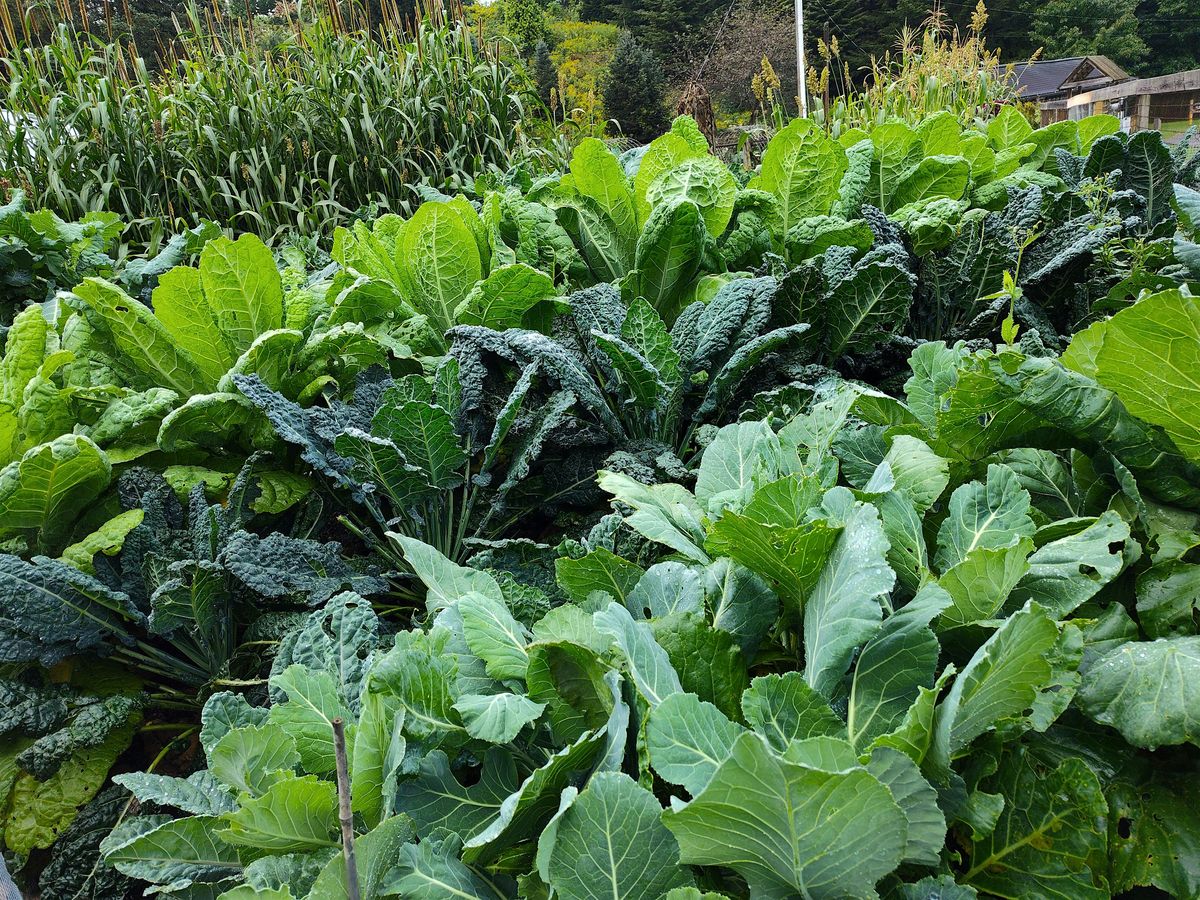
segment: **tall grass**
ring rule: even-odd
[[[522,161],[535,167],[558,162],[559,149],[541,129],[535,92],[525,74],[502,61],[496,48],[481,43],[462,19],[430,3],[415,22],[390,21],[369,23],[331,1],[325,14],[309,26],[294,25],[284,39],[266,51],[258,48],[253,22],[222,22],[218,7],[191,10],[159,73],[129,49],[60,25],[40,45],[31,45],[19,27],[0,25],[0,78],[7,83],[0,100],[10,115],[0,118],[0,177],[25,190],[32,205],[51,208],[67,219],[100,209],[114,210],[131,224],[125,238],[153,246],[165,234],[207,219],[272,240],[285,230],[320,234],[369,206],[378,211],[410,212],[420,185],[459,191],[481,173],[506,171]]]
[[[875,125],[895,119],[914,123],[938,111],[951,111],[967,128],[993,117],[1002,106],[1019,103],[1013,68],[1001,64],[1000,52],[987,45],[985,31],[988,15],[983,0],[978,0],[966,33],[950,25],[943,9],[936,2],[921,29],[904,28],[898,39],[896,49],[881,58],[872,58],[868,71],[856,78],[840,58],[836,36],[828,43],[818,42],[820,69],[811,66],[807,74],[812,118],[822,123],[835,135],[851,128],[871,129]]]

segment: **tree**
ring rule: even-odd
[[[630,32],[624,32],[618,45],[604,87],[604,103],[607,116],[617,121],[624,135],[638,142],[649,141],[666,129],[668,122],[664,101],[664,84],[661,68],[653,52],[641,45]]]
[[[505,31],[521,51],[528,51],[549,35],[544,13],[537,0],[504,0],[503,11]]]
[[[1048,0],[1036,9],[1031,29],[1031,36],[1035,43],[1043,47],[1043,56],[1048,59],[1096,54],[1105,55],[1130,71],[1137,72],[1149,54],[1149,49],[1139,33],[1136,0]]]
[[[549,105],[552,91],[557,89],[559,77],[557,68],[553,62],[548,44],[544,39],[537,43],[534,54],[533,65],[533,74],[538,90],[539,96],[543,102]]]

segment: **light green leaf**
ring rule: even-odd
[[[1029,603],[1007,620],[977,651],[956,679],[947,697],[938,708],[934,747],[939,765],[944,766],[968,747],[975,738],[1004,720],[1021,716],[1032,706],[1040,690],[1048,686],[1054,673],[1049,658],[1050,652],[1058,640],[1059,632],[1054,620],[1037,604]]]
[[[230,844],[280,852],[299,851],[339,845],[333,837],[338,827],[337,788],[332,781],[320,781],[314,774],[302,777],[290,777],[274,782],[261,796],[242,798],[239,810],[221,815],[221,821],[228,826],[217,833],[221,839]]]
[[[811,688],[805,680],[802,673],[793,671],[782,675],[772,674],[755,678],[743,697],[742,704],[745,720],[779,752],[783,752],[793,741],[823,736],[842,737],[846,735],[846,724],[834,713],[826,699]]]
[[[426,604],[430,612],[456,603],[459,598],[474,591],[502,602],[503,595],[498,583],[492,575],[482,571],[457,565],[431,546],[406,535],[389,533],[388,537],[402,548],[406,560],[428,589]]]
[[[690,877],[678,866],[679,850],[675,838],[661,822],[661,807],[653,795],[622,773],[602,772],[595,775],[558,821],[548,865],[549,883],[556,895],[566,900],[593,900],[602,884],[604,895],[625,900],[659,900],[665,891],[690,882]]]
[[[426,315],[439,334],[454,325],[454,314],[482,276],[482,261],[474,234],[458,210],[445,203],[425,202],[417,211],[404,229],[397,244],[397,262],[400,268],[406,298],[420,314]]]
[[[604,733],[589,732],[557,753],[525,779],[517,790],[503,801],[497,815],[489,824],[466,841],[463,860],[469,864],[482,863],[490,860],[507,847],[538,834],[557,809],[562,790],[570,784],[583,783],[602,757],[606,743]]]
[[[1200,460],[1200,305],[1195,298],[1183,296],[1180,291],[1168,291],[1144,299],[1120,311],[1103,327],[1103,343],[1096,356],[1097,380],[1117,395],[1131,413],[1152,424],[1161,426],[1184,455],[1194,460]],[[1148,359],[1160,360],[1161,364],[1149,367],[1143,363]]]
[[[715,157],[707,155],[685,160],[659,175],[649,186],[645,198],[652,208],[688,200],[698,206],[709,236],[719,238],[725,231],[732,217],[738,186],[737,181],[724,163]]]
[[[361,716],[355,733],[350,762],[352,810],[362,816],[366,823],[373,827],[387,814],[396,790],[397,772],[403,760],[407,748],[403,732],[404,710],[398,699],[388,693],[363,691]]]
[[[242,792],[257,796],[265,792],[270,785],[281,778],[292,774],[300,759],[294,740],[285,730],[277,725],[234,727],[224,734],[208,751],[209,769],[221,782]]]
[[[1094,720],[1114,727],[1133,745],[1153,750],[1160,746],[1200,742],[1200,637],[1180,637],[1144,642],[1128,642],[1111,651],[1087,669],[1078,696],[1080,707]]]
[[[454,836],[443,841],[424,841],[419,844],[405,843],[395,859],[395,867],[388,873],[382,892],[388,895],[398,895],[409,900],[452,900],[457,897],[466,900],[492,900],[503,895],[481,874],[461,862],[458,857],[461,840]]]
[[[646,744],[651,764],[660,777],[671,783],[681,785],[694,797],[700,792],[730,752],[734,742],[746,729],[730,720],[711,704],[700,700],[693,694],[673,694],[652,710],[646,728]]]
[[[593,592],[603,592],[624,603],[644,574],[642,568],[602,547],[596,549],[577,559],[562,557],[555,560],[556,580],[568,597],[577,602],[584,602]]]
[[[90,278],[74,288],[74,294],[86,308],[90,324],[107,338],[120,359],[116,360],[122,367],[131,369],[145,380],[135,388],[166,387],[185,397],[208,392],[216,387],[216,379],[206,375],[195,360],[145,305],[131,298],[115,285],[101,279]]]
[[[1009,607],[1015,607],[1033,599],[1058,618],[1064,618],[1114,580],[1125,567],[1124,547],[1131,536],[1129,526],[1116,512],[1108,511],[1083,530],[1043,545],[1028,558],[1029,570],[1017,585],[1008,603]]]
[[[921,865],[936,866],[946,838],[946,820],[937,802],[938,794],[922,775],[918,766],[909,756],[899,750],[887,747],[878,747],[872,751],[866,768],[891,790],[894,800],[904,813],[908,822],[906,837],[905,862]]]
[[[826,697],[831,696],[844,675],[856,648],[878,631],[882,616],[882,602],[895,583],[895,574],[885,562],[889,544],[873,506],[855,503],[846,513],[844,527],[804,608],[805,679],[814,690]]]
[[[314,774],[328,774],[335,770],[335,758],[332,721],[337,717],[348,723],[353,718],[341,701],[333,677],[328,672],[310,670],[301,665],[291,665],[283,672],[271,678],[271,687],[286,694],[288,701],[271,706],[269,722],[278,726],[292,738],[305,771]],[[352,734],[348,734],[347,739],[352,747]]]
[[[887,618],[878,632],[863,648],[855,666],[847,712],[847,729],[851,743],[861,753],[877,738],[893,731],[900,726],[922,687],[928,688],[933,685],[940,649],[938,641],[928,625],[951,601],[949,595],[935,584],[925,586],[906,606]]]
[[[459,324],[484,326],[498,331],[521,327],[525,314],[537,304],[555,296],[557,292],[552,279],[544,273],[522,263],[516,263],[495,269],[485,279],[474,286],[455,312],[455,318]]]
[[[635,685],[652,708],[672,694],[683,691],[679,679],[672,666],[666,652],[655,640],[653,632],[648,624],[634,621],[625,607],[613,601],[606,609],[594,614],[593,619],[596,628],[615,642],[627,660]]]
[[[905,852],[907,824],[889,789],[863,768],[841,773],[823,772],[774,755],[759,736],[745,733],[735,742],[731,753],[699,795],[683,808],[665,811],[662,819],[679,841],[682,862],[728,866],[746,878],[755,897],[783,899],[800,894],[816,899],[872,896],[874,883],[897,867]]]
[[[9,535],[26,529],[37,530],[37,547],[52,553],[62,549],[81,509],[85,508],[110,484],[113,467],[104,452],[90,439],[81,435],[67,434],[27,451],[20,459],[0,470],[0,535]]]
[[[967,554],[978,547],[993,549],[1005,547],[1015,543],[1022,537],[1033,537],[1035,527],[1029,515],[1030,498],[1013,471],[1005,466],[988,465],[986,483],[974,482],[960,486],[951,495],[948,514],[938,531],[938,547],[934,561],[939,570],[946,571],[964,559]]]
[[[412,822],[407,816],[397,815],[386,819],[365,835],[357,837],[354,844],[361,900],[375,900],[385,895],[391,871],[406,845],[415,838]],[[315,900],[319,898],[340,898],[349,896],[344,855],[340,853],[331,857],[306,896]]]
[[[758,187],[776,196],[779,206],[782,234],[787,234],[791,227],[803,218],[829,213],[848,163],[845,151],[827,136],[819,126],[804,118],[796,118],[773,136],[764,153]]]
[[[512,679],[524,679],[528,663],[527,645],[530,636],[528,630],[513,617],[504,602],[477,592],[472,592],[460,597],[457,607],[462,618],[466,642],[472,653],[484,661],[489,675],[499,680]]]
[[[462,695],[453,706],[461,715],[468,733],[474,738],[492,743],[503,744],[513,741],[524,726],[536,720],[545,708],[545,704],[536,703],[526,697],[507,693],[490,695]]]

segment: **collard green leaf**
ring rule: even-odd
[[[679,850],[675,838],[660,820],[661,808],[653,795],[622,773],[601,772],[595,775],[558,821],[548,862],[549,885],[565,900],[584,900],[595,897],[598,885],[604,885],[605,893],[632,900],[658,900],[666,890],[690,882],[690,877],[678,866]]]
[[[782,675],[775,674],[757,677],[743,696],[742,707],[746,721],[779,752],[783,752],[793,741],[825,736],[842,738],[846,733],[845,724],[831,708],[827,700],[810,687],[801,672],[789,672]]]
[[[775,755],[757,735],[745,734],[735,741],[732,751],[700,794],[686,806],[665,812],[662,819],[679,841],[682,862],[726,865],[745,877],[756,896],[779,898],[805,893],[814,898],[869,896],[874,883],[897,867],[905,851],[907,821],[886,787],[864,769],[836,773],[820,771]],[[872,821],[871,829],[855,828],[852,822]]]
[[[1101,385],[1113,390],[1133,415],[1164,428],[1181,452],[1193,460],[1200,459],[1200,429],[1197,425],[1200,400],[1200,382],[1196,374],[1200,369],[1200,308],[1194,298],[1186,297],[1177,291],[1168,291],[1148,298],[1120,312],[1103,326],[1103,342],[1096,356],[1096,376]],[[1147,359],[1165,360],[1164,365],[1147,367],[1141,362]]]
[[[292,738],[304,770],[313,774],[327,774],[333,772],[335,767],[333,720],[338,717],[345,721],[351,718],[349,711],[343,706],[333,677],[328,672],[311,670],[299,665],[293,665],[271,679],[272,687],[286,695],[286,702],[277,703],[271,707],[269,722],[277,726]]]
[[[992,549],[1005,547],[1016,542],[1021,537],[1032,537],[1035,527],[1029,515],[1030,499],[1012,470],[1002,466],[988,466],[987,479],[984,483],[972,482],[957,488],[950,498],[948,515],[938,531],[938,548],[934,562],[943,571],[952,568],[976,548]]]
[[[1098,778],[1079,757],[1068,758],[1054,769],[1040,765],[1026,749],[1018,747],[1006,754],[997,773],[986,783],[987,790],[1001,795],[1006,800],[995,829],[971,845],[970,866],[960,880],[986,893],[997,895],[1024,895],[1033,890],[1040,895],[1099,898],[1111,896],[1104,875],[1106,835],[1104,829],[1107,808]]]
[[[650,625],[634,621],[625,607],[614,602],[605,609],[594,614],[593,618],[596,629],[614,641],[628,663],[633,680],[641,694],[652,708],[672,694],[682,692],[682,686],[665,650],[657,643]]]
[[[1088,669],[1079,692],[1079,705],[1094,720],[1115,727],[1131,744],[1149,749],[1200,740],[1200,693],[1196,690],[1200,673],[1200,637],[1181,637],[1145,642],[1128,642],[1112,650]]]
[[[554,814],[562,790],[570,784],[587,777],[601,758],[605,747],[604,734],[589,732],[551,757],[548,762],[528,776],[514,792],[503,801],[495,818],[465,842],[463,860],[470,864],[481,863],[492,859],[508,846],[537,834]]]
[[[174,808],[193,815],[215,816],[235,808],[235,800],[209,771],[202,771],[191,774],[187,779],[144,772],[133,772],[115,776],[113,782],[128,789],[141,803],[152,802],[162,806]]]
[[[403,761],[407,747],[403,732],[403,708],[397,699],[384,693],[366,691],[362,698],[360,718],[355,732],[350,762],[352,808],[371,826],[377,825],[388,814],[396,793],[398,771]]]
[[[941,588],[931,584],[923,589],[905,606],[887,618],[878,632],[862,649],[854,669],[847,712],[847,729],[851,743],[861,752],[877,738],[900,727],[909,709],[916,700],[920,689],[932,687],[941,646],[928,625],[950,602],[950,598]]]
[[[1110,871],[1111,887],[1114,893],[1129,891],[1139,886],[1154,886],[1174,896],[1193,896],[1200,888],[1200,807],[1195,780],[1191,772],[1174,770],[1145,760],[1132,763],[1104,788],[1108,803]]]
[[[921,865],[936,865],[946,837],[946,822],[938,803],[937,792],[925,779],[916,763],[908,756],[899,750],[887,747],[878,747],[872,751],[867,769],[889,788],[893,798],[904,813],[907,821],[905,861]]]
[[[714,627],[730,632],[741,647],[746,660],[752,660],[757,649],[778,616],[780,602],[763,579],[738,562],[728,558],[720,558],[704,571],[705,591]]]
[[[694,613],[677,613],[670,616],[654,619],[651,624],[655,640],[664,649],[684,691],[696,694],[702,700],[713,703],[727,716],[735,719],[739,713],[741,697],[749,685],[747,666],[739,646],[728,632],[709,626],[701,615]]]
[[[680,693],[670,696],[651,712],[646,728],[646,742],[651,764],[660,777],[673,784],[682,785],[693,797],[700,792],[730,752],[734,742],[745,729],[725,716],[712,704],[702,701],[693,694]]]
[[[602,592],[624,603],[645,574],[640,567],[600,546],[578,559],[560,557],[554,562],[558,584],[569,597],[577,602],[586,601],[593,592]]]
[[[523,727],[535,721],[545,709],[545,704],[535,703],[526,697],[509,693],[501,693],[489,695],[463,695],[453,704],[462,717],[465,728],[473,738],[491,743],[504,744],[514,740]]]
[[[243,867],[236,848],[217,837],[221,819],[211,816],[199,816],[180,819],[152,816],[128,819],[100,844],[105,862],[132,877],[155,883],[176,883],[209,882],[240,873]]]
[[[289,777],[276,781],[259,797],[243,798],[237,811],[223,814],[219,820],[228,827],[216,831],[220,838],[230,845],[285,852],[309,850],[338,845],[334,837],[337,826],[337,790],[334,782],[318,780],[315,775],[300,777]]]
[[[895,583],[895,574],[886,563],[888,542],[874,507],[850,502],[851,506],[845,512],[844,527],[804,607],[805,679],[812,688],[824,696],[831,696],[848,668],[855,649],[876,632],[882,619],[882,601]]]
[[[375,900],[384,896],[390,881],[390,873],[403,849],[415,836],[411,821],[407,816],[399,815],[388,818],[369,832],[355,839],[355,854],[361,900]],[[348,893],[345,857],[340,853],[331,857],[312,885],[307,897],[340,897]]]
[[[524,679],[528,663],[528,630],[513,618],[504,602],[473,591],[459,599],[457,606],[462,619],[466,641],[472,653],[484,661],[489,675],[497,680]]]
[[[1021,716],[1032,706],[1039,691],[1049,686],[1054,673],[1049,657],[1050,651],[1058,641],[1059,631],[1052,618],[1038,604],[1028,603],[1006,621],[977,651],[955,680],[951,690],[938,709],[935,739],[935,749],[943,766],[963,751],[977,737],[1004,720]]]
[[[275,781],[292,773],[301,761],[295,743],[290,734],[275,724],[235,726],[214,742],[207,752],[210,772],[221,782],[241,792],[256,796],[263,794]]]
[[[397,804],[416,825],[417,832],[424,838],[443,828],[470,836],[480,831],[498,816],[502,804],[518,787],[517,769],[510,754],[499,748],[491,748],[484,757],[478,782],[467,786],[456,777],[445,753],[439,750],[431,752],[422,760],[416,777],[401,782],[397,791]]]
[[[388,895],[397,895],[414,900],[441,900],[449,896],[471,900],[488,900],[497,895],[487,878],[460,861],[457,855],[462,842],[453,836],[443,841],[424,841],[418,844],[408,843],[401,847],[394,868],[388,873],[382,892]]]

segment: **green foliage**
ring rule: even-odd
[[[663,131],[667,124],[667,115],[665,109],[665,87],[660,64],[653,51],[641,45],[631,32],[624,32],[619,40],[603,85],[604,110],[607,117],[617,123],[622,134],[635,142],[642,143]]]
[[[427,191],[419,209],[338,230],[330,263],[312,273],[297,246],[274,257],[258,238],[204,238],[198,261],[122,284],[95,277],[15,317],[0,358],[0,664],[0,827],[48,897],[127,890],[192,896],[325,898],[345,894],[333,721],[343,719],[363,897],[570,897],[927,896],[1017,895],[1027,891],[1101,897],[1143,886],[1194,894],[1196,679],[1200,467],[1195,406],[1197,201],[1194,162],[1150,136],[1118,136],[1108,116],[1037,130],[1009,111],[976,132],[943,115],[838,141],[800,122],[780,131],[749,185],[715,159],[690,118],[624,156],[586,139],[561,176],[479,178],[473,198]]]
[[[547,37],[547,25],[541,5],[537,0],[503,0],[502,6],[505,31],[518,47],[527,51],[533,49]]]
[[[141,59],[129,64],[122,45],[102,43],[63,24],[43,46],[19,46],[5,58],[8,115],[0,120],[0,173],[25,189],[30,202],[72,220],[106,207],[132,224],[125,238],[152,246],[168,235],[208,220],[273,241],[289,230],[318,235],[355,218],[361,209],[410,213],[419,201],[417,184],[460,191],[484,173],[506,172],[514,158],[536,165],[555,152],[518,126],[537,91],[521,72],[474,43],[469,26],[422,15],[413,35],[391,22],[377,34],[345,33],[324,19],[296,34],[290,29],[269,55],[245,46],[237,33],[209,35],[200,13],[183,25],[196,34],[178,52],[185,60],[156,72]],[[94,124],[92,114],[101,102],[117,105]],[[522,125],[533,134],[539,130],[532,117]]]

